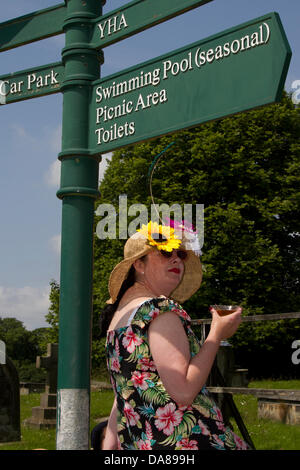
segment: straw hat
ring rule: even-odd
[[[128,239],[124,247],[124,260],[117,264],[111,273],[109,280],[109,291],[111,298],[106,302],[110,304],[115,302],[123,282],[126,278],[131,267],[134,261],[142,257],[155,249],[157,249],[150,245],[147,237],[142,232],[137,232]],[[180,283],[172,292],[170,296],[175,300],[182,303],[190,298],[200,287],[202,279],[202,267],[199,257],[191,250],[185,250],[188,252],[188,256],[184,262],[184,273]],[[184,241],[183,239],[180,248],[185,249]]]

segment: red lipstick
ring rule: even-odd
[[[175,272],[176,274],[180,274],[180,269],[176,268],[169,269],[170,272]]]

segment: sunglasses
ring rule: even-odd
[[[179,259],[184,260],[186,259],[188,255],[187,251],[183,250],[177,250],[176,252]],[[164,256],[166,258],[171,258],[174,250],[170,252],[163,250],[160,251],[160,252],[162,256]]]

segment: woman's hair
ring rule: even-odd
[[[113,304],[108,304],[103,310],[100,316],[99,324],[100,330],[100,336],[105,338],[110,323],[122,297],[125,293],[135,282],[135,269],[133,265],[132,265],[128,273],[127,277],[122,284],[116,300]]]

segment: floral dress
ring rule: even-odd
[[[204,386],[190,406],[183,406],[173,400],[167,392],[161,380],[152,357],[148,340],[148,329],[151,322],[159,315],[169,311],[175,312],[181,320],[189,341],[191,358],[199,351],[200,345],[191,328],[191,319],[179,304],[172,300],[160,297],[147,300],[137,310],[129,326],[108,331],[106,344],[107,358],[107,363],[113,387],[117,400],[117,426],[119,446],[120,450],[201,450],[205,449],[216,450],[248,450],[248,445],[229,428],[224,425],[222,413]]]

